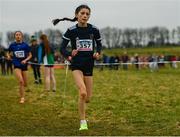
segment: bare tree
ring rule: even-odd
[[[107,27],[101,30],[102,34],[102,36],[105,42],[103,43],[105,43],[105,47],[109,48],[113,47],[111,45],[111,28],[109,27]]]
[[[112,28],[111,32],[112,30],[112,36],[111,34],[112,40],[112,47],[115,48],[119,48],[121,44],[120,42],[122,34],[122,30],[117,28]]]
[[[8,31],[7,34],[7,40],[6,40],[8,45],[10,45],[14,40],[14,32],[10,31]]]
[[[130,28],[126,28],[123,32],[123,42],[122,42],[125,47],[128,48],[132,47],[133,44],[132,39],[133,39],[132,36],[133,32]]]
[[[177,32],[178,44],[180,44],[180,26],[177,27]]]
[[[3,33],[1,32],[0,32],[0,47],[2,44]]]
[[[48,29],[44,31],[46,32],[44,33],[46,33],[51,44],[55,49],[59,48],[62,40],[62,32],[60,30],[56,30]]]
[[[30,35],[28,33],[24,33],[23,36],[23,41],[27,42],[25,43],[30,43]]]

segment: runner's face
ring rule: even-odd
[[[80,10],[76,16],[78,18],[78,22],[82,24],[86,24],[89,19],[90,15],[90,11],[88,9],[84,8]]]
[[[15,34],[15,38],[16,42],[21,42],[23,37],[21,32],[16,32]]]

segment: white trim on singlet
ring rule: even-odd
[[[63,38],[69,41],[71,40],[63,35]]]
[[[96,26],[92,25],[92,28],[94,28],[98,30],[99,30]]]
[[[70,30],[76,29],[76,25],[73,26],[67,29],[69,30],[72,31]],[[66,40],[70,41],[70,38],[68,38],[63,35],[63,38]]]
[[[69,30],[72,30],[77,28],[75,24],[74,26],[70,27]]]
[[[102,40],[101,36],[99,39],[96,39],[97,41],[101,41]]]

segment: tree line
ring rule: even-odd
[[[102,33],[104,46],[107,48],[130,48],[149,47],[156,47],[174,45],[174,46],[179,45],[180,45],[180,26],[176,28],[171,30],[172,31],[169,30],[165,27],[160,27],[142,28],[138,28],[140,29],[134,28],[136,29],[131,28],[127,28],[123,29],[113,28],[107,27],[101,30]]]
[[[180,26],[177,27],[171,30],[170,30],[165,27],[161,27],[155,26],[156,27],[144,28],[126,28],[122,29],[118,28],[107,27],[100,30],[102,37],[102,39],[103,47],[111,49],[112,48],[133,48],[148,47],[152,47],[171,46],[176,46],[180,45]],[[47,34],[48,37],[51,44],[55,48],[59,48],[62,38],[63,32],[60,30],[47,29],[43,31],[42,30],[35,32],[34,35],[38,37],[43,33]],[[6,34],[6,44],[8,45],[12,42],[14,41],[14,32],[10,31],[9,30]],[[25,32],[24,35],[24,41],[30,43],[30,34],[29,34]],[[0,31],[0,45],[2,45],[2,34]]]

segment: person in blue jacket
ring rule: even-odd
[[[24,96],[25,98],[24,90],[25,92],[25,87],[27,87],[27,72],[28,66],[27,62],[31,59],[32,55],[31,54],[29,45],[24,42],[23,41],[23,33],[21,31],[17,31],[14,33],[15,41],[16,42],[11,43],[9,47],[9,51],[7,55],[7,56],[9,60],[12,56],[12,60],[14,67],[14,71],[17,79],[19,83],[20,102],[20,103],[24,103],[25,99]]]
[[[77,24],[67,29],[67,30],[63,36],[63,39],[60,51],[64,57],[66,57],[71,63],[72,72],[74,79],[79,91],[79,106],[78,106],[80,117],[80,126],[79,130],[87,130],[88,128],[85,112],[86,103],[88,103],[89,102],[92,95],[93,79],[93,75],[94,59],[98,59],[100,58],[101,48],[102,48],[101,39],[100,33],[98,28],[91,24],[87,23],[90,17],[91,11],[91,9],[86,5],[81,5],[77,7],[75,11],[75,15],[74,19],[65,18],[61,19],[55,19],[54,18],[53,23],[55,26],[58,22],[67,20],[68,21],[78,22]],[[71,52],[68,52],[67,47],[67,46],[70,41],[72,50]]]

